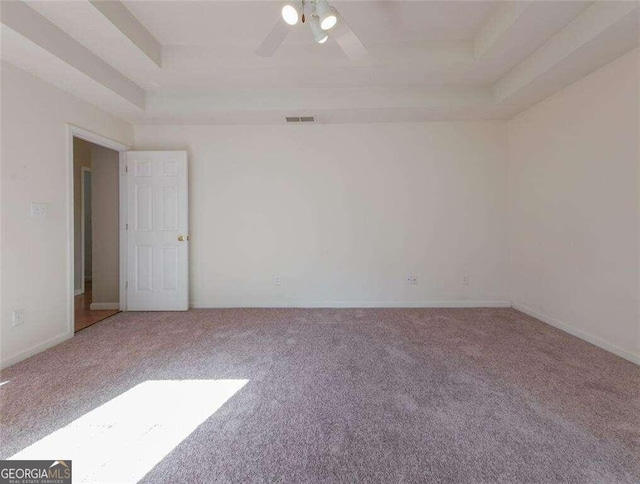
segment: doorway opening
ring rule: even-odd
[[[119,251],[120,247],[119,214],[119,152],[73,136],[73,164],[74,188],[73,199],[74,215],[73,219],[74,231],[74,271],[73,275],[74,291],[74,333],[116,314],[120,311],[120,296]]]

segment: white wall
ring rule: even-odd
[[[466,305],[504,304],[509,301],[507,285],[506,123],[502,122],[281,126],[136,126],[135,149],[186,149],[190,155],[191,301],[197,307],[240,306],[303,306]],[[405,276],[413,274],[420,278],[417,286],[406,285]],[[274,286],[273,276],[282,277],[282,286]],[[464,275],[470,276],[470,285],[461,284]]]
[[[82,217],[82,166],[91,169],[91,143],[85,141],[74,137],[73,144],[73,153],[74,171],[73,175],[74,191],[74,282],[74,289],[78,291],[83,289],[83,280],[85,276],[82,271],[82,225],[81,221]]]
[[[639,361],[639,260],[638,219],[640,203],[638,188],[639,146],[638,106],[640,95],[638,80],[639,59],[637,50],[620,58],[516,117],[509,124],[509,199],[511,227],[513,301],[516,307],[632,360]]]
[[[471,305],[515,302],[516,306],[630,359],[638,355],[640,218],[638,138],[638,51],[634,51],[507,122],[284,126],[138,126],[135,130],[136,149],[185,149],[190,153],[191,261],[192,303],[196,306],[252,306]],[[5,366],[69,337],[69,298],[72,276],[68,272],[71,225],[67,207],[71,204],[67,122],[128,144],[134,140],[132,126],[3,62],[2,71],[1,215],[2,247],[0,362]],[[30,201],[49,202],[49,218],[42,220],[29,217]],[[25,308],[26,324],[13,328],[11,310]],[[410,273],[420,278],[417,286],[407,286],[404,280]],[[282,286],[273,285],[273,276],[282,277]],[[470,285],[460,283],[466,273]]]
[[[83,212],[84,230],[84,280],[87,281],[91,280],[92,276],[93,261],[92,242],[92,179],[91,172],[87,171],[83,173],[83,180],[84,214]]]
[[[71,236],[73,221],[67,214],[73,203],[71,195],[71,166],[69,152],[72,148],[68,138],[67,123],[71,123],[124,143],[132,143],[132,126],[104,112],[97,108],[22,71],[3,61],[1,68],[1,164],[2,264],[1,273],[2,319],[0,327],[0,365],[5,366],[52,345],[70,336],[69,327],[70,293],[74,276],[68,272],[72,245]],[[48,219],[30,218],[30,205],[32,201],[49,203]],[[17,327],[12,326],[12,309],[25,309],[25,323]]]
[[[93,224],[92,249],[93,257],[92,302],[91,309],[105,308],[105,304],[118,308],[119,299],[119,245],[120,241],[119,220],[119,152],[99,146],[93,144],[92,149],[92,214]]]

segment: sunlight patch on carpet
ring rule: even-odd
[[[73,461],[73,482],[137,482],[246,384],[249,380],[150,380],[136,386],[19,452],[10,458],[16,460],[45,459],[64,459]]]

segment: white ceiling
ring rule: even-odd
[[[28,1],[29,8],[2,13],[2,58],[97,105],[135,123],[282,123],[284,115],[313,114],[322,122],[365,122],[449,119],[489,119],[509,117],[638,45],[638,1],[526,1],[510,2],[476,1],[332,1],[366,46],[369,54],[361,60],[351,61],[333,40],[322,46],[314,43],[307,26],[295,26],[273,58],[258,57],[254,51],[278,20],[281,1],[123,1],[125,16],[108,18],[88,0],[67,1]],[[114,82],[113,75],[95,67],[104,62],[137,85],[145,93],[144,107]],[[136,29],[161,45],[161,67],[146,55],[137,37],[130,32]],[[74,50],[68,39],[88,49],[84,56],[71,56]]]
[[[279,16],[283,2],[261,1],[205,2],[199,1],[127,1],[123,3],[163,45],[223,45],[245,46],[253,50],[267,34]],[[331,4],[338,9],[365,42],[388,43],[404,42],[472,40],[479,29],[498,5],[492,2],[476,1],[457,2],[453,1],[423,2],[417,1],[336,1]],[[313,44],[307,29],[299,24],[287,43],[305,42]]]

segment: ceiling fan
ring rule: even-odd
[[[337,10],[329,4],[327,0],[302,0],[283,5],[281,12],[282,18],[277,21],[274,27],[257,49],[256,54],[263,57],[269,57],[273,55],[282,43],[292,28],[300,22],[308,24],[314,39],[316,43],[322,44],[326,42],[330,34],[351,60],[357,60],[363,57],[367,52],[366,48]]]

